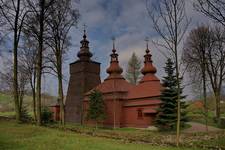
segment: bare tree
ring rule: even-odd
[[[20,49],[20,56],[19,60],[21,64],[21,66],[23,66],[25,72],[28,77],[29,84],[31,89],[33,100],[33,110],[34,120],[37,121],[36,108],[36,88],[35,90],[36,84],[36,66],[37,48],[37,41],[30,36],[25,34],[24,33],[23,40],[23,44]]]
[[[176,145],[179,146],[180,136],[180,94],[181,88],[179,82],[180,84],[180,73],[178,49],[181,42],[190,22],[185,12],[185,0],[161,0],[157,2],[148,0],[146,0],[146,7],[153,24],[153,27],[158,34],[159,34],[163,41],[163,42],[156,41],[152,41],[159,46],[168,50],[172,56],[175,63],[176,70],[177,86],[178,95],[177,102],[178,103],[177,108],[177,127],[176,134],[177,132],[176,141]]]
[[[28,76],[26,70],[24,70],[24,67],[20,64],[23,64],[18,61],[18,101],[19,111],[20,115],[23,108],[23,103],[24,95],[26,94],[28,87],[27,88],[28,82]],[[13,65],[9,65],[11,64],[9,59],[5,59],[4,61],[4,65],[3,69],[0,73],[0,81],[6,86],[4,87],[8,92],[13,93],[14,79],[13,80],[14,75],[12,74],[13,70]]]
[[[71,0],[55,0],[54,4],[50,6],[49,10],[50,12],[48,19],[46,20],[48,29],[48,40],[46,41],[47,45],[51,48],[53,55],[51,55],[48,59],[53,65],[53,70],[56,74],[58,79],[58,98],[60,106],[60,116],[61,122],[64,126],[65,122],[64,115],[65,111],[64,109],[64,105],[63,78],[63,69],[62,71],[63,61],[64,55],[68,49],[70,45],[70,39],[69,32],[73,26],[75,26],[77,23],[79,15],[77,10],[73,9],[73,5]]]
[[[205,15],[214,20],[220,23],[224,26],[225,26],[225,1],[223,0],[196,0],[198,1],[194,3],[194,8],[195,6],[196,10],[201,12]]]
[[[13,91],[15,105],[16,117],[17,122],[19,122],[21,118],[20,114],[19,103],[18,83],[18,47],[22,29],[23,27],[25,17],[28,11],[27,11],[25,6],[24,8],[24,1],[22,0],[1,0],[0,3],[0,13],[3,20],[7,27],[6,29],[9,31],[11,31],[13,34],[13,72],[14,76],[13,77],[13,85],[14,93]]]
[[[36,70],[36,89],[37,115],[37,124],[40,125],[41,125],[42,121],[41,120],[41,88],[42,78],[43,60],[44,42],[44,31],[46,30],[45,25],[46,22],[45,22],[48,16],[48,11],[47,11],[52,4],[53,4],[55,0],[37,0],[39,1],[31,0],[26,0],[28,4],[28,6],[31,12],[33,12],[33,18],[37,18],[37,20],[33,19],[33,23],[37,22],[35,23],[37,24],[27,24],[28,26],[29,27],[33,29],[34,30],[32,30],[37,39],[38,43],[37,59]]]
[[[213,35],[208,26],[201,26],[197,28],[192,30],[187,38],[183,51],[182,59],[184,63],[184,64],[188,66],[187,69],[191,77],[192,82],[196,84],[196,83],[199,84],[198,80],[202,80],[202,85],[204,102],[204,106],[205,114],[204,112],[205,119],[206,131],[208,131],[208,117],[207,98],[206,88],[207,76],[206,77],[207,65],[206,54],[212,47],[213,42],[212,44]]]
[[[225,29],[218,26],[216,28],[212,29],[214,39],[213,48],[213,49],[207,52],[207,62],[208,60],[207,66],[207,70],[211,86],[212,89],[216,100],[216,115],[217,121],[219,121],[220,115],[220,106],[221,96],[222,84],[225,78]]]
[[[183,54],[184,61],[188,66],[189,73],[196,75],[197,73],[198,74],[202,76],[205,107],[206,110],[206,80],[211,86],[211,88],[214,94],[216,103],[216,118],[219,119],[220,117],[220,107],[221,93],[222,85],[225,75],[225,42],[224,44],[225,36],[225,30],[218,26],[214,28],[204,27],[204,26],[193,30],[190,34],[187,40]],[[207,109],[206,112],[204,113],[207,113]]]

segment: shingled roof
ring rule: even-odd
[[[127,99],[136,99],[140,98],[155,97],[159,97],[160,95],[161,90],[162,86],[161,87],[160,81],[155,75],[155,74],[157,71],[155,67],[153,65],[153,60],[152,62],[150,51],[147,45],[146,53],[144,56],[145,60],[144,62],[144,66],[142,70],[142,74],[144,75],[139,84],[130,90],[128,94]]]
[[[111,58],[110,65],[107,69],[106,71],[109,75],[104,81],[104,82],[100,84],[91,91],[98,90],[102,92],[103,93],[123,92],[128,92],[128,91],[135,86],[129,83],[128,83],[122,75],[123,69],[119,66],[118,55],[116,52],[116,50],[114,44],[113,45],[112,54],[110,56]],[[92,92],[90,91],[85,95],[88,95]]]

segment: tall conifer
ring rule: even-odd
[[[87,114],[87,118],[88,120],[92,120],[95,121],[96,125],[96,129],[98,126],[98,124],[99,122],[104,120],[106,116],[105,111],[105,106],[102,94],[100,91],[94,90],[91,94],[89,98],[89,106]]]
[[[125,76],[127,80],[131,83],[135,85],[137,84],[140,77],[140,74],[141,62],[138,57],[134,52],[129,60]]]
[[[163,85],[164,89],[162,90],[160,98],[162,102],[162,104],[158,110],[159,112],[156,118],[156,126],[157,126],[162,130],[174,130],[176,129],[177,117],[177,101],[178,97],[177,88],[177,81],[175,73],[175,69],[174,64],[171,59],[168,59],[166,63],[165,71],[167,76],[163,77]],[[187,104],[181,100],[185,98],[185,96],[182,96],[182,93],[183,89],[180,90],[181,106],[181,127],[184,127],[186,121],[187,122],[188,120],[186,110]]]

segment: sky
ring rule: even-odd
[[[69,62],[72,62],[77,59],[76,54],[79,49],[80,43],[79,43],[82,38],[83,23],[87,25],[87,29],[88,39],[90,42],[90,51],[94,54],[93,59],[101,63],[101,79],[104,80],[107,76],[106,69],[109,65],[110,58],[109,56],[111,52],[112,46],[112,42],[111,38],[114,37],[116,38],[116,48],[119,55],[119,61],[125,74],[127,63],[133,52],[135,52],[139,58],[143,61],[143,57],[145,53],[146,45],[145,39],[148,37],[150,42],[149,43],[149,47],[151,50],[152,58],[154,65],[157,69],[157,76],[161,79],[165,75],[164,70],[165,63],[166,59],[162,53],[160,48],[151,43],[151,39],[162,39],[158,35],[153,28],[151,20],[147,13],[146,4],[146,0],[79,0],[77,4],[77,8],[79,9],[81,16],[78,26],[71,35],[74,42],[73,47],[70,52]],[[191,23],[189,26],[186,36],[190,30],[201,24],[209,24],[211,21],[200,13],[195,11],[192,4],[193,4],[194,0],[185,0],[186,4],[186,10],[187,16],[191,17]],[[190,99],[196,95],[192,93],[191,87],[185,87],[184,92]],[[180,48],[182,49],[182,43]],[[66,68],[65,71],[69,71]],[[187,83],[189,81],[183,81]],[[144,65],[142,62],[142,66]],[[69,73],[65,72],[67,74]]]
[[[80,41],[82,40],[83,30],[83,24],[86,24],[90,50],[94,55],[92,59],[101,63],[101,79],[104,80],[107,76],[106,69],[109,65],[110,59],[110,55],[112,48],[112,37],[116,38],[115,42],[117,51],[119,55],[119,62],[125,73],[127,63],[133,52],[135,52],[139,58],[143,61],[143,57],[145,53],[146,45],[145,40],[147,36],[151,42],[152,39],[156,39],[160,40],[160,36],[154,31],[151,21],[146,9],[146,0],[75,0],[76,4],[76,8],[80,10],[79,11],[81,16],[79,22],[77,26],[71,30],[71,41],[72,45],[67,55],[67,60],[64,65],[64,69],[63,69],[65,80],[64,88],[66,93],[68,84],[69,76],[69,64],[77,60],[77,53],[80,47]],[[198,25],[204,24],[208,24],[210,20],[198,12],[195,11],[192,5],[193,1],[191,0],[185,0],[186,4],[186,14],[190,17],[192,21],[188,29],[187,33],[192,29]],[[150,48],[154,65],[157,69],[157,76],[161,79],[164,75],[164,69],[166,58],[160,53],[161,49],[149,42],[149,48]],[[43,90],[55,95],[58,91],[53,87],[57,87],[57,79],[50,77],[45,77],[43,82],[44,82]],[[188,87],[184,90],[186,95],[195,96],[191,93],[191,89],[192,88]]]

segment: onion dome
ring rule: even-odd
[[[157,71],[155,67],[153,66],[153,62],[151,58],[153,56],[150,53],[150,51],[148,47],[148,42],[146,39],[147,43],[146,54],[144,56],[145,60],[144,62],[144,66],[141,71],[144,76],[143,77],[140,82],[141,83],[148,82],[157,81],[158,83],[159,79],[155,76],[155,74]]]
[[[160,81],[155,74],[157,70],[156,69],[153,65],[152,62],[150,51],[148,47],[148,42],[147,45],[146,53],[144,56],[145,60],[143,69],[141,71],[144,76],[143,76],[138,85],[131,89],[128,94],[127,99],[136,99],[145,98],[158,97],[160,96],[160,92],[162,88]],[[158,100],[151,100],[151,103],[156,104],[162,103]]]
[[[141,71],[143,75],[145,75],[149,73],[154,74],[158,71],[156,69],[153,65],[152,62],[153,62],[151,58],[152,56],[150,53],[150,51],[148,47],[148,42],[147,45],[146,54],[144,55],[145,61],[144,62],[144,66],[142,70]]]
[[[123,78],[121,75],[123,71],[123,69],[119,66],[118,55],[116,52],[114,41],[113,40],[113,45],[112,54],[110,55],[111,57],[110,65],[108,69],[106,71],[109,75],[108,79],[109,78]]]
[[[122,75],[123,69],[119,66],[118,55],[116,52],[114,40],[113,38],[113,47],[112,52],[110,56],[111,58],[110,65],[106,71],[109,75],[103,82],[93,89],[95,89],[99,91],[104,94],[106,93],[119,92],[126,93],[135,85],[128,83]],[[91,91],[90,91],[85,95],[90,95]],[[124,97],[122,97],[118,99],[123,99],[126,97],[122,96]],[[119,97],[122,95],[119,95],[115,97]]]
[[[89,50],[89,41],[87,39],[86,32],[85,28],[84,31],[83,40],[80,41],[81,45],[80,50],[77,55],[80,59],[80,60],[89,61],[92,56],[92,54]]]

